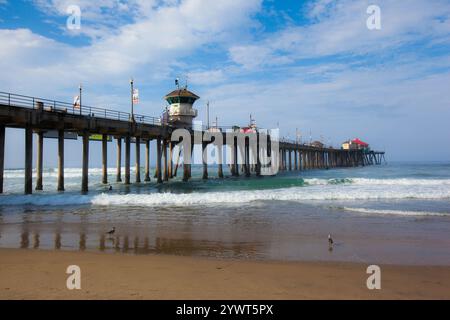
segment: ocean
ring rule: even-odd
[[[187,183],[181,182],[182,167],[179,172],[179,177],[168,183],[157,185],[153,176],[151,182],[128,186],[115,183],[115,167],[108,170],[112,188],[101,184],[101,168],[90,168],[90,191],[88,195],[81,195],[81,168],[65,168],[65,193],[56,193],[56,169],[46,169],[44,173],[44,191],[27,196],[23,195],[24,170],[5,170],[5,194],[0,195],[0,247],[9,248],[119,252],[130,254],[168,254],[198,256],[226,259],[278,260],[289,261],[341,261],[394,264],[450,265],[450,163],[392,163],[384,165],[339,169],[281,172],[276,177],[246,177],[217,179],[215,167],[209,167],[210,180],[201,181],[201,167],[193,167],[193,179]],[[104,234],[114,226],[117,232],[112,237]],[[328,233],[333,237],[334,247],[328,248]]]

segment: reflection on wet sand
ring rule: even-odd
[[[72,243],[75,238],[67,236],[65,240],[61,233],[56,233],[50,237],[44,237],[54,239],[53,243],[42,241],[40,233],[36,232],[33,235],[33,249],[54,249],[58,250],[62,248],[73,249],[81,251],[89,250],[92,251],[98,250],[102,252],[116,252],[140,254],[164,254],[187,255],[203,255],[221,257],[248,258],[257,256],[257,244],[253,243],[228,244],[221,242],[202,240],[194,240],[186,238],[178,239],[159,237],[151,238],[147,236],[143,237],[133,236],[133,245],[130,247],[130,236],[128,235],[109,237],[103,233],[99,235],[88,235],[83,232],[78,234],[76,243]],[[20,248],[25,249],[30,248],[30,233],[25,229],[20,236]],[[97,237],[98,242],[94,241]]]
[[[81,233],[80,236],[79,245],[79,249],[80,251],[84,251],[86,248],[86,235],[83,233]]]
[[[103,233],[100,237],[99,244],[99,250],[101,251],[105,251],[106,246],[105,245],[105,236]]]
[[[55,236],[54,248],[57,250],[59,250],[61,247],[61,235],[60,233],[56,233]]]
[[[34,240],[33,247],[34,249],[38,249],[40,244],[40,235],[37,233],[35,233],[34,236]]]
[[[21,237],[20,248],[25,249],[29,247],[29,235],[28,231],[24,231],[23,233],[22,231]]]

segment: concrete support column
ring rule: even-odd
[[[302,162],[303,164],[302,155],[302,151],[300,150],[297,151],[298,166],[298,170],[301,171],[302,169]]]
[[[4,161],[5,141],[5,126],[1,125],[0,126],[0,194],[4,193],[3,192],[4,178]]]
[[[279,161],[279,171],[282,171],[283,169],[283,160],[282,149],[279,149],[278,153]]]
[[[206,143],[202,143],[202,154],[203,172],[202,179],[207,180],[208,178],[208,172],[207,155],[207,148],[208,144]]]
[[[257,140],[256,157],[256,165],[255,170],[256,176],[261,176],[261,161],[260,157],[261,155],[260,140],[260,136],[261,135],[257,134]],[[267,138],[264,134],[264,138],[267,139]],[[265,144],[268,145],[270,144]]]
[[[164,165],[164,181],[168,181],[169,180],[168,169],[168,164],[167,149],[168,145],[166,141],[164,139],[163,143],[163,147]]]
[[[107,142],[108,136],[105,134],[103,134],[102,137],[102,182],[103,184],[107,184],[108,182],[107,163]]]
[[[311,169],[315,169],[316,161],[315,155],[315,151],[311,151]]]
[[[223,146],[217,146],[217,154],[219,162],[218,165],[218,177],[220,178],[224,178],[223,169]]]
[[[284,150],[282,149],[280,149],[280,170],[283,171],[284,169]]]
[[[292,151],[290,148],[288,151],[289,170],[290,171],[292,171]]]
[[[169,141],[168,146],[169,150],[168,163],[168,173],[169,179],[172,179],[173,177],[173,150],[174,146],[172,142],[173,141]]]
[[[190,176],[190,165],[188,164],[183,164],[183,181],[186,182],[189,180]]]
[[[82,136],[83,143],[82,152],[82,193],[87,193],[88,191],[88,179],[89,159],[89,133],[85,132]]]
[[[135,146],[136,148],[135,153],[136,151],[135,157],[136,155],[135,163],[135,167],[136,175],[135,179],[136,183],[141,183],[140,164],[140,137],[136,137],[136,146]]]
[[[116,182],[122,182],[121,173],[121,168],[122,150],[122,141],[121,137],[116,139],[117,143],[117,154],[116,171],[117,169],[116,176]]]
[[[313,152],[312,151],[308,151],[308,155],[307,153],[308,159],[308,169],[312,169],[312,156]]]
[[[245,165],[244,170],[245,168],[245,173],[246,177],[250,177],[251,176],[250,167],[250,148],[249,144],[250,142],[249,140],[246,144],[245,142],[244,153],[244,161]]]
[[[287,150],[285,149],[283,150],[284,160],[284,170],[287,171],[288,169],[288,157]]]
[[[57,187],[57,191],[64,191],[64,139],[64,131],[65,130],[62,129],[58,130],[58,174]]]
[[[35,190],[40,191],[44,190],[43,189],[43,147],[44,139],[43,132],[38,132],[37,151],[37,165],[36,167],[37,171],[37,175],[36,186]]]
[[[161,142],[161,138],[158,137],[157,140],[157,164],[157,183],[161,183],[163,182],[162,179],[161,165],[162,157]]]
[[[235,138],[233,144],[233,152],[231,168],[232,176],[239,176],[238,159],[238,153],[237,138]]]
[[[32,139],[33,141],[32,133],[32,129],[30,128],[26,128],[25,131],[25,185],[24,190],[25,188],[25,194],[31,194],[32,192],[32,158],[33,152]]]
[[[146,140],[145,147],[145,176],[144,180],[145,182],[149,182],[151,180],[150,177],[150,140]]]
[[[295,149],[294,152],[294,170],[297,170],[295,171],[299,170],[298,165],[298,150]]]
[[[128,185],[130,184],[130,149],[131,139],[128,135],[126,138],[125,136],[125,184]]]
[[[187,163],[188,160],[190,160],[186,158],[187,150],[186,152],[184,145],[183,147],[183,179],[181,179],[185,182],[187,182],[190,178],[191,173],[190,170],[190,164]]]

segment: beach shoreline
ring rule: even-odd
[[[349,262],[304,262],[225,260],[209,258],[168,255],[130,255],[118,253],[81,252],[49,250],[0,249],[0,299],[92,299],[96,300],[109,299],[188,299],[199,300],[222,299],[373,299],[450,299],[450,266],[381,265],[381,290],[369,290],[366,285],[368,264]],[[81,290],[68,290],[66,286],[68,275],[65,271],[69,265],[78,265],[81,269]]]

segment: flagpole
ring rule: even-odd
[[[134,89],[134,80],[132,79],[130,80],[131,90],[131,120],[133,123],[134,119],[134,103],[133,99]]]

